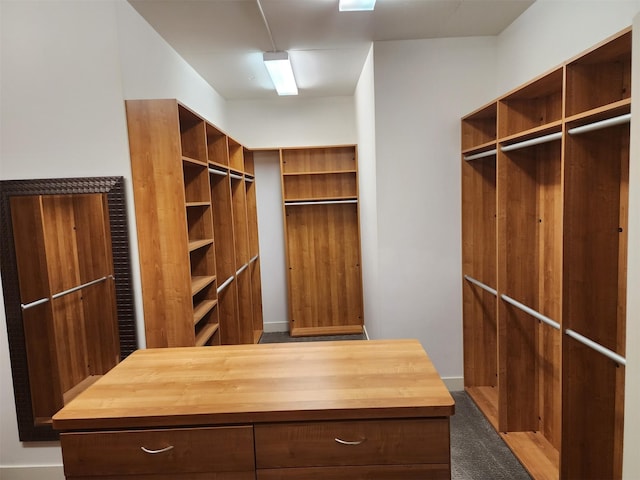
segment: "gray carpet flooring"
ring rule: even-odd
[[[467,394],[463,391],[451,392],[456,404],[455,415],[451,417],[451,457],[452,469],[451,476],[452,480],[532,480],[529,475],[482,414]],[[264,333],[259,343],[270,343],[365,339],[364,335],[353,335],[310,337],[290,337],[287,332]]]

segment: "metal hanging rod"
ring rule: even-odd
[[[232,179],[241,180],[244,178],[240,175],[235,174],[233,173],[229,173],[229,175]]]
[[[248,182],[254,182],[254,178],[252,177],[245,177],[245,181]]]
[[[209,173],[217,175],[226,177],[229,174],[225,171],[224,171],[212,168],[209,168]]]
[[[464,275],[465,280],[466,280],[475,285],[494,295],[495,296],[497,296],[497,290],[496,290],[477,280],[467,275]]]
[[[536,145],[551,142],[562,138],[562,132],[559,132],[551,134],[516,143],[502,146],[500,151],[506,152],[518,149]]]
[[[585,133],[618,125],[631,122],[631,115],[630,113],[608,119],[569,129],[568,133],[572,135],[578,134]]]
[[[614,352],[586,337],[570,329],[566,329],[565,332],[566,334],[579,342],[589,347],[614,361],[615,362],[621,365],[626,366],[626,359],[620,355]]]
[[[249,263],[253,263],[254,262],[258,259],[259,255],[256,255],[250,259]]]
[[[231,276],[217,288],[217,292],[218,294],[221,293],[233,280],[234,278],[235,277]]]
[[[52,299],[56,299],[84,288],[104,281],[109,278],[113,279],[114,278],[111,274],[103,277],[72,288],[58,293],[51,296]]]
[[[525,305],[503,294],[502,293],[501,298],[512,305],[527,313],[537,319],[550,326],[555,329],[560,330],[561,328],[559,323],[545,316]]]
[[[493,156],[497,154],[497,149],[493,149],[486,151],[471,155],[466,155],[463,157],[465,161],[469,161],[478,159],[486,157]]]
[[[21,302],[21,308],[22,310],[26,310],[49,301],[49,298],[44,298],[31,302],[27,304],[22,304]]]
[[[285,206],[313,205],[339,204],[353,204],[357,203],[357,200],[333,200],[319,201],[293,201],[285,202]]]
[[[247,268],[249,264],[247,263],[248,264],[244,264],[241,268],[237,270],[236,275],[237,277],[241,273]]]

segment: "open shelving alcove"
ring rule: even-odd
[[[462,118],[462,207],[464,366],[465,389],[535,479],[590,479],[621,478],[624,375],[628,179],[631,84],[631,29],[626,29],[547,73]]]
[[[359,219],[357,153],[355,145],[341,146],[290,148],[280,150],[280,156],[286,251],[287,257],[289,314],[290,334],[294,336],[363,333],[363,310]]]

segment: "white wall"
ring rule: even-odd
[[[341,97],[307,98],[301,97],[284,97],[265,100],[236,100],[227,102],[229,130],[237,141],[250,148],[277,148],[282,147],[354,144],[357,140],[354,115],[354,98],[345,96]]]
[[[284,238],[284,227],[280,173],[280,159],[278,150],[254,152],[258,222],[261,276],[262,283],[263,319],[265,332],[284,332],[289,330],[287,300],[287,277]]]
[[[112,3],[50,2],[2,2],[2,56],[1,113],[2,123],[0,161],[0,174],[2,179],[56,178],[70,176],[128,175],[128,150],[115,25],[116,13]],[[0,321],[2,325],[0,336],[0,444],[0,466],[41,465],[61,465],[61,455],[56,443],[30,445],[19,443],[7,341],[4,301],[0,299]]]
[[[634,16],[640,8],[640,0],[537,0],[498,37],[498,94],[501,95],[568,60],[608,37],[631,25]]]
[[[95,2],[58,0],[12,2],[2,0],[0,4],[0,62],[2,66],[0,118],[1,123],[0,180],[89,176],[124,176],[126,181],[132,258],[132,277],[135,293],[139,332],[143,332],[139,274],[124,102],[125,98],[177,98],[223,129],[226,122],[225,101],[195,73],[137,13],[129,4],[121,0]],[[10,367],[4,302],[0,299],[0,460],[0,477],[7,480],[20,479],[62,478],[60,447],[57,442],[28,444],[19,442]],[[58,467],[36,469],[32,467],[51,465]]]
[[[383,297],[379,290],[378,261],[378,245],[376,157],[374,66],[372,45],[362,70],[355,92],[355,108],[358,150],[359,188],[360,205],[359,203],[360,222],[363,287],[365,328],[368,335],[372,338],[380,337],[376,327],[384,321],[379,316],[379,309],[378,304]]]
[[[460,118],[495,95],[495,38],[465,38],[380,42],[374,44],[375,80],[375,114],[378,245],[379,254],[378,276],[383,296],[375,322],[367,327],[379,338],[413,337],[420,339],[442,377],[462,377],[461,251],[460,228]]]

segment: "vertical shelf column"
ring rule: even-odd
[[[482,409],[496,429],[498,425],[498,376],[497,372],[498,332],[497,304],[496,241],[496,152],[497,104],[493,102],[462,119],[462,239],[463,279],[464,378],[466,391]]]
[[[628,190],[630,129],[629,120],[631,93],[631,31],[627,30],[585,53],[567,65],[567,127],[565,159],[564,288],[564,327],[621,357],[625,356],[626,330],[626,287]],[[575,336],[563,335],[563,432],[561,477],[588,479],[607,478],[618,479],[622,477],[622,452],[625,366],[576,340]]]

